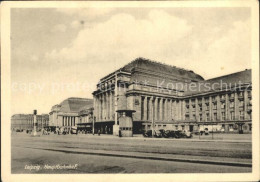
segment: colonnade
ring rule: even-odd
[[[114,102],[115,97],[114,95],[114,91],[108,91],[106,92],[101,93],[98,95],[94,96],[94,110],[97,122],[98,121],[105,120],[105,121],[109,120],[113,120],[114,119],[115,101]]]
[[[182,105],[181,101],[177,100],[178,99],[165,98],[161,97],[141,96],[141,120],[146,120],[150,121],[153,119],[156,121],[166,121],[181,120],[182,116],[181,115],[181,105]]]
[[[72,116],[63,116],[62,119],[62,126],[76,126],[76,117]]]

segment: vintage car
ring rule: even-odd
[[[148,131],[144,131],[143,134],[144,137],[152,137],[152,130],[146,130]]]
[[[72,127],[70,131],[71,134],[76,134],[77,136],[78,132],[77,127]]]
[[[204,134],[207,135],[209,135],[209,131],[208,128],[205,128],[204,130]]]
[[[61,127],[60,129],[59,127],[58,134],[61,135],[63,134],[63,135],[67,134],[67,129],[65,127]]]

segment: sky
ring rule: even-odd
[[[77,97],[92,98],[92,93],[95,89],[99,79],[121,67],[138,57],[142,57],[194,71],[205,79],[212,78],[251,68],[251,13],[249,8],[212,8],[181,8],[176,7],[172,8],[73,8],[12,8],[11,13],[11,79],[12,85],[11,92],[11,113],[31,113],[35,108],[40,113],[49,113],[53,105],[58,104],[68,97]]]

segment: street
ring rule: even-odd
[[[250,135],[241,135],[229,134],[227,140],[207,140],[205,137],[200,140],[196,137],[192,139],[178,139],[144,138],[141,136],[129,138],[120,138],[109,135],[94,136],[89,134],[87,135],[42,135],[39,137],[31,137],[31,135],[23,133],[16,133],[12,135],[12,161],[11,165],[13,174],[26,173],[232,173],[250,172],[252,160],[252,145],[250,141]],[[221,139],[221,134],[214,136]]]

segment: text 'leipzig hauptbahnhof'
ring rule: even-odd
[[[238,72],[207,80],[204,80],[202,76],[191,71],[142,58],[138,58],[121,68],[100,79],[96,89],[93,93],[93,99],[81,98],[69,98],[59,104],[53,106],[49,115],[49,126],[70,127],[76,126],[85,128],[93,132],[99,131],[103,133],[116,135],[119,130],[131,134],[138,134],[153,128],[157,130],[163,129],[168,130],[187,130],[193,132],[198,131],[206,127],[216,132],[237,132],[250,133],[252,129],[252,92],[251,69]]]

